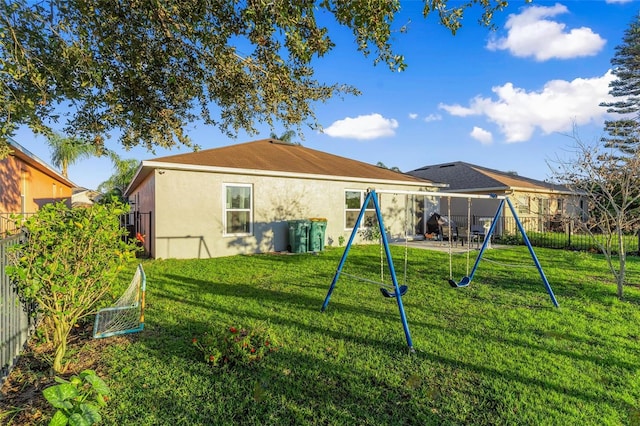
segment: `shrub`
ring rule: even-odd
[[[279,343],[270,327],[262,323],[250,327],[230,326],[223,329],[205,333],[201,338],[195,338],[191,340],[201,353],[205,362],[215,367],[222,366],[248,366],[257,362],[269,353],[279,349]]]
[[[42,328],[47,339],[52,339],[55,352],[52,364],[53,370],[59,373],[65,371],[62,362],[65,355],[68,336],[73,327],[83,318],[94,313],[96,305],[110,289],[120,270],[135,257],[136,245],[125,242],[126,230],[120,226],[120,217],[126,210],[125,206],[115,201],[100,205],[96,204],[89,208],[69,208],[65,203],[47,204],[22,225],[28,235],[24,243],[13,246],[8,250],[11,266],[6,269],[8,274],[15,284],[18,294],[25,303],[35,304],[38,314],[42,319]]]

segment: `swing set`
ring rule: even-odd
[[[452,255],[452,239],[451,226],[449,226],[449,283],[452,287],[459,288],[469,287],[480,262],[489,244],[505,204],[509,207],[514,219],[554,306],[559,308],[559,305],[516,212],[508,197],[504,196],[473,194],[444,194],[440,192],[377,190],[370,188],[367,193],[349,239],[343,253],[320,311],[324,312],[327,308],[332,294],[341,275],[379,286],[382,296],[396,300],[407,344],[410,350],[414,350],[410,332],[407,321],[402,298],[407,292],[409,288],[406,283],[407,265],[408,238],[405,224],[405,257],[404,261],[405,269],[405,284],[399,285],[381,212],[377,194],[399,194],[419,196],[445,197],[449,199],[448,211],[450,219],[451,198],[467,198],[467,274],[458,281],[453,280]],[[371,203],[373,204],[380,233],[381,249],[381,281],[376,281],[343,272],[344,266],[356,235],[364,217],[366,209]],[[469,273],[469,265],[471,242],[471,237],[469,225],[471,216],[471,201],[473,199],[495,199],[500,201],[490,226],[484,237],[483,244]],[[382,251],[384,251],[392,284],[383,283],[383,264]]]

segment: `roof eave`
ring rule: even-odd
[[[390,184],[420,187],[447,188],[447,184],[436,183],[418,178],[414,181],[397,180],[391,179],[368,178],[348,176],[343,176],[316,174],[311,174],[292,172],[267,170],[208,166],[183,164],[152,161],[142,161],[132,181],[125,191],[126,196],[136,187],[155,169],[162,169],[182,171],[189,171],[232,174],[275,177],[281,177],[318,180],[345,180],[351,182]]]
[[[574,191],[568,190],[561,190],[550,188],[533,188],[527,187],[505,186],[500,186],[498,187],[486,187],[470,188],[451,190],[446,190],[446,192],[459,193],[491,192],[496,192],[500,191],[507,192],[512,192],[517,191],[521,192],[544,193],[553,193],[565,195],[579,195]]]
[[[12,155],[50,177],[60,182],[65,184],[71,188],[76,188],[78,186],[35,155],[13,139],[8,137],[9,145],[13,150]]]

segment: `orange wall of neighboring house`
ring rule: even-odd
[[[17,154],[0,160],[0,213],[32,213],[40,209],[44,204],[63,200],[67,200],[70,206],[72,193],[72,188],[68,183],[54,177],[38,168],[28,163]]]

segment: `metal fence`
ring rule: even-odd
[[[565,218],[549,215],[521,215],[519,219],[532,246],[547,248],[561,249],[578,251],[595,252],[599,251],[597,240],[604,241],[607,236],[601,235],[590,236],[578,222],[579,219]],[[523,245],[524,241],[518,229],[516,221],[513,217],[500,217],[493,234],[492,239],[495,243],[511,245]],[[464,237],[468,229],[472,232],[483,234],[484,217],[472,216],[469,226],[467,222],[469,218],[464,215],[452,215],[451,218],[457,226],[458,234]],[[625,234],[625,247],[627,255],[640,255],[640,233],[634,232]]]
[[[8,236],[17,234],[21,232],[21,226],[23,222],[36,213],[24,213],[20,214],[12,213],[4,213],[0,212],[0,239]]]
[[[8,247],[19,243],[25,236],[21,233],[0,240],[0,355],[0,384],[4,382],[34,328],[34,321],[29,308],[21,302],[12,283],[5,273],[8,259],[7,252]]]
[[[127,238],[130,240],[137,240],[142,250],[138,255],[139,257],[148,258],[152,256],[151,250],[152,232],[152,216],[151,212],[142,212],[134,211],[121,216],[121,226],[127,229]]]

